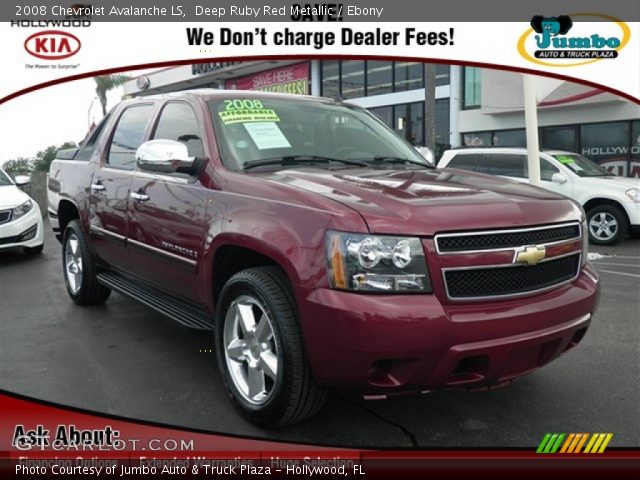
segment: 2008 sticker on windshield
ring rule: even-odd
[[[225,110],[219,112],[220,120],[226,125],[238,123],[261,122],[278,122],[281,120],[275,110],[269,108],[265,108],[260,100],[244,99],[234,99],[232,100],[224,100]]]

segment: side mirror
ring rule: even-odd
[[[16,175],[14,181],[17,186],[24,186],[30,183],[30,176],[24,175]]]
[[[417,146],[415,147],[418,152],[427,162],[430,166],[435,166],[435,159],[433,153],[428,147],[422,146]]]
[[[555,183],[562,184],[567,183],[568,179],[564,174],[560,173],[554,173],[551,178],[551,181]]]
[[[173,140],[163,139],[158,139],[145,142],[137,149],[135,156],[137,166],[142,170],[158,173],[173,173],[180,169],[188,170],[194,167],[195,163],[195,157],[189,157],[188,150],[185,144]]]

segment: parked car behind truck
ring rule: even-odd
[[[260,425],[281,426],[304,419],[321,409],[327,389],[348,389],[375,396],[450,388],[482,388],[503,385],[553,360],[580,342],[589,326],[598,301],[598,275],[587,261],[585,217],[579,206],[565,197],[537,188],[483,175],[429,167],[415,149],[363,108],[333,100],[242,91],[198,90],[126,101],[117,106],[78,149],[61,152],[50,168],[50,222],[62,241],[64,279],[71,299],[80,306],[104,302],[112,290],[128,295],[189,327],[214,330],[218,364],[230,399],[247,418]]]
[[[590,239],[593,244],[612,245],[624,239],[628,233],[635,237],[640,237],[640,179],[616,176],[585,157],[573,152],[554,150],[540,151],[541,180],[540,187],[571,197],[582,206],[586,212]],[[528,182],[527,161],[526,148],[475,148],[471,149],[456,149],[445,151],[438,166],[455,168],[496,175],[522,182]]]

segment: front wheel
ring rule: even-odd
[[[267,427],[280,427],[298,422],[315,414],[323,405],[326,394],[314,381],[306,355],[297,318],[297,310],[293,294],[287,278],[278,267],[261,267],[244,270],[233,276],[225,285],[220,296],[216,326],[216,346],[218,363],[228,393],[237,409],[253,423]]]
[[[76,304],[83,305],[94,305],[104,303],[112,291],[99,283],[96,277],[96,267],[93,257],[79,221],[74,219],[67,226],[64,232],[62,246],[63,268],[66,288],[69,295]]]
[[[619,208],[611,205],[600,205],[591,209],[587,214],[587,220],[589,232],[589,238],[592,243],[600,245],[612,245],[617,243],[625,238],[627,231],[627,223],[625,215]]]

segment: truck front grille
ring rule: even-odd
[[[497,297],[530,293],[543,290],[571,280],[578,275],[580,266],[580,252],[566,256],[553,258],[542,262],[534,266],[518,264],[483,267],[459,268],[447,269],[443,271],[448,297],[452,299],[481,299],[489,297]]]
[[[436,245],[439,253],[460,253],[473,251],[492,250],[515,248],[525,245],[546,244],[580,238],[580,227],[577,223],[558,226],[548,226],[525,229],[517,229],[488,232],[467,232],[459,234],[442,234],[436,236]]]

